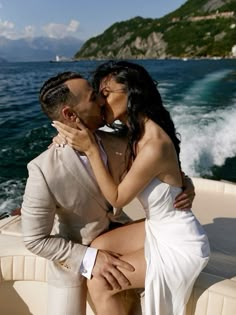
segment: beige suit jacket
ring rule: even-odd
[[[123,221],[125,217],[121,210],[111,212],[111,208],[103,197],[99,188],[94,179],[92,179],[78,157],[75,151],[68,146],[64,148],[59,148],[52,146],[28,164],[29,175],[25,190],[22,207],[22,224],[24,240],[26,246],[30,251],[51,261],[49,267],[48,282],[56,286],[71,287],[80,285],[84,279],[79,272],[80,266],[88,245],[97,236],[108,229],[111,220],[119,221]],[[118,182],[125,167],[124,159],[126,150],[126,141],[119,138],[115,140],[113,135],[102,132],[98,132],[101,138],[106,152],[108,156],[108,164],[111,172],[116,182]]]

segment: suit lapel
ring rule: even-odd
[[[72,148],[67,145],[62,149],[61,154],[61,161],[66,169],[69,171],[79,185],[83,187],[91,197],[95,199],[103,208],[107,208],[107,203],[95,181],[91,177],[88,173],[86,169],[79,158],[76,153]]]

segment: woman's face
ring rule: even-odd
[[[101,82],[100,87],[100,92],[103,96],[105,99],[105,114],[104,114],[106,122],[109,124],[113,123],[115,120],[119,120],[123,122],[124,123],[126,123],[127,119],[127,111],[128,95],[126,86],[124,84],[118,83],[111,77],[112,76],[104,78]]]

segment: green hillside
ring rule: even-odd
[[[85,42],[79,51],[75,54],[75,58],[82,59],[132,58],[161,58],[184,57],[208,57],[213,56],[228,57],[232,56],[232,48],[236,43],[236,0],[189,0],[177,10],[159,19],[136,17],[129,20],[115,23],[100,35],[92,38]]]

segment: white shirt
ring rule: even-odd
[[[85,253],[84,257],[80,266],[80,271],[81,275],[82,275],[88,279],[91,279],[93,267],[94,267],[95,262],[98,250],[94,248],[88,247]],[[77,151],[75,151],[77,154],[79,158],[91,177],[92,178],[96,181],[92,168],[90,164],[89,160],[86,155],[82,155]],[[99,145],[101,157],[105,165],[107,165],[107,156],[103,148],[101,143],[101,139],[96,135],[95,135],[98,145]]]

